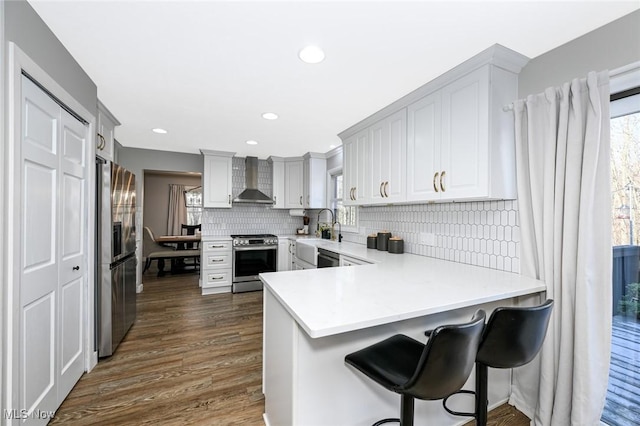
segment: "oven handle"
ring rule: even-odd
[[[246,251],[265,250],[277,250],[277,246],[275,245],[274,246],[270,246],[250,247],[234,247],[233,250],[236,251]]]

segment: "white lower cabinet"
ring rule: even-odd
[[[232,283],[232,241],[229,239],[219,240],[208,240],[202,242],[201,265],[201,279],[202,295],[231,292]]]
[[[290,240],[286,238],[280,238],[278,242],[278,250],[277,271],[287,271],[291,270],[292,254]]]

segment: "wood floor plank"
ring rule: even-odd
[[[262,292],[201,296],[197,275],[168,276],[157,278],[151,271],[144,277],[144,292],[138,295],[136,322],[112,357],[101,360],[92,372],[83,376],[59,409],[50,424],[76,426],[181,425],[263,425],[264,399],[262,392]],[[528,426],[530,420],[507,404],[489,413],[491,426]]]

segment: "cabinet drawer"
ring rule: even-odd
[[[204,269],[214,269],[231,268],[231,253],[218,253],[215,252],[211,253],[203,253],[203,261]]]
[[[231,286],[231,272],[228,270],[224,270],[222,271],[205,271],[205,279],[202,287],[208,287]]]
[[[209,252],[212,251],[230,251],[232,246],[232,245],[231,241],[207,241],[209,242],[204,242],[203,247],[203,251]]]

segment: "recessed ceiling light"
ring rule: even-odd
[[[156,128],[152,129],[153,132],[159,134],[165,134],[168,132],[164,129],[160,128]]]
[[[251,145],[257,145],[258,143],[257,141],[253,140],[248,140],[247,139],[246,144]]]
[[[278,119],[279,116],[275,113],[271,112],[266,112],[262,114],[262,117],[267,120],[274,120]]]
[[[325,54],[322,49],[316,46],[307,46],[300,51],[298,55],[301,60],[306,63],[313,64],[319,63],[324,60]]]

